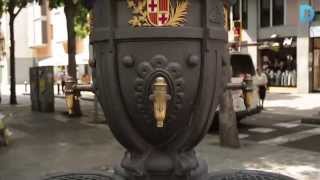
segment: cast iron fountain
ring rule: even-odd
[[[93,8],[94,19],[91,40],[94,51],[94,59],[92,63],[94,80],[93,89],[98,98],[109,121],[109,125],[115,137],[127,150],[119,166],[115,168],[114,173],[108,174],[76,173],[55,176],[47,179],[75,179],[154,180],[194,180],[229,179],[291,179],[284,176],[253,171],[237,171],[225,174],[209,174],[206,162],[198,158],[194,149],[207,133],[217,108],[219,96],[223,90],[225,83],[221,81],[221,73],[223,61],[228,57],[226,48],[227,42],[227,33],[224,27],[224,0],[97,0]]]

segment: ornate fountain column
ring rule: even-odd
[[[109,121],[109,125],[115,137],[127,150],[120,164],[113,173],[99,172],[86,172],[70,173],[51,176],[45,180],[64,180],[68,179],[91,180],[198,180],[253,179],[293,180],[287,177],[276,174],[253,171],[237,171],[209,174],[207,164],[196,155],[194,149],[206,134],[211,124],[217,108],[219,96],[225,87],[225,83],[221,81],[222,64],[226,57],[227,33],[224,28],[224,18],[223,3],[227,1],[231,2],[235,0],[98,0],[94,2],[93,13],[93,30],[91,38],[95,58],[90,63],[93,69],[93,86],[79,86],[73,81],[67,81],[67,104],[71,109],[74,91],[87,90],[95,92]]]
[[[95,91],[105,112],[110,119],[110,127],[117,140],[128,150],[121,163],[121,167],[117,169],[116,173],[131,180],[160,180],[164,179],[177,180],[197,180],[206,179],[208,175],[206,163],[197,157],[194,148],[206,134],[212,120],[218,104],[218,97],[222,91],[221,72],[221,65],[226,52],[227,34],[224,28],[223,2],[218,0],[100,0],[94,4],[94,30],[91,41],[94,47],[95,67]]]

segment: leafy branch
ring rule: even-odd
[[[128,0],[128,7],[133,9],[132,11],[133,17],[128,23],[133,26],[137,27],[138,26],[148,26],[149,24],[147,18],[147,12],[145,11],[147,4],[147,0],[142,0],[136,1],[132,0]]]
[[[182,26],[182,24],[186,22],[185,15],[186,17],[187,13],[188,5],[189,5],[187,1],[183,1],[181,2],[177,2],[176,8],[174,8],[171,4],[170,15],[171,13],[170,19],[167,25],[175,27]]]

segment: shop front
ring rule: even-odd
[[[320,92],[320,39],[319,37],[317,38],[312,38],[312,52],[313,56],[312,67],[312,90],[318,92]]]
[[[296,37],[286,37],[284,38],[277,38],[265,40],[261,40],[258,50],[259,57],[258,60],[258,68],[261,68],[268,78],[268,87],[286,87],[297,88],[297,54],[296,41]]]
[[[316,92],[320,92],[320,28],[319,26],[315,26],[310,28],[311,47],[312,51],[312,91]]]

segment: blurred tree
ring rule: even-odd
[[[16,91],[16,86],[15,65],[15,44],[14,27],[14,23],[16,18],[24,7],[26,7],[27,3],[32,0],[0,0],[0,15],[2,15],[6,12],[9,16],[10,39],[10,92],[11,90],[10,99],[10,104],[15,105],[13,104],[17,104]]]
[[[224,90],[220,100],[219,119],[219,126],[220,142],[221,146],[229,147],[234,148],[238,148],[240,147],[240,143],[238,135],[239,133],[237,124],[236,115],[233,106],[233,102],[232,93],[230,89],[225,89],[227,90]],[[222,68],[223,78],[222,82],[226,84],[230,82],[232,75],[232,69],[230,59],[228,52],[225,52],[226,55],[223,59],[223,64]]]
[[[219,128],[220,142],[221,146],[224,146],[234,148],[238,148],[240,147],[239,132],[237,124],[236,114],[234,110],[233,103],[232,93],[230,89],[225,89],[220,97],[219,124]],[[224,54],[226,55],[223,57],[222,70],[223,76],[222,83],[223,81],[223,86],[225,86],[231,81],[232,75],[232,70],[229,53],[228,52],[226,47]],[[225,28],[226,32],[227,32],[229,28],[228,19],[228,14],[230,9],[230,5],[231,5],[235,4],[236,0],[224,0],[224,4]]]
[[[75,80],[77,79],[76,74],[77,74],[76,69],[76,37],[82,38],[86,37],[89,33],[90,28],[89,25],[89,13],[88,4],[94,1],[86,0],[49,0],[49,6],[51,9],[60,7],[64,7],[64,11],[66,16],[68,36],[68,69],[67,67],[68,75],[70,76]],[[75,97],[74,102],[73,116],[81,116],[81,110],[79,100],[80,93],[78,94],[74,94],[78,97]]]

